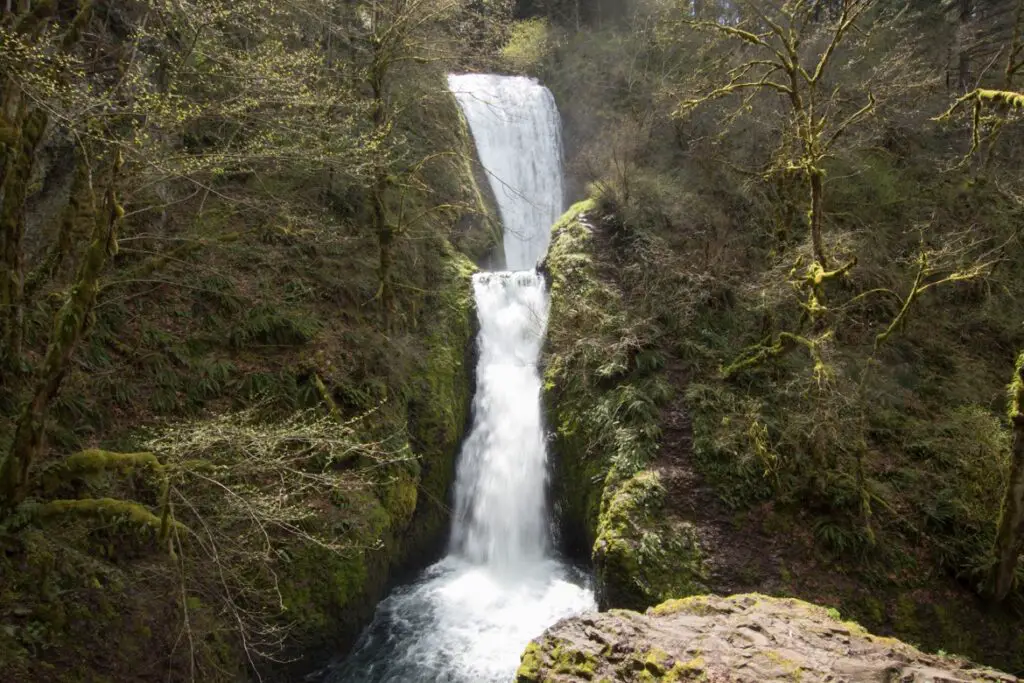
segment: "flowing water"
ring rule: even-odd
[[[537,364],[547,323],[548,297],[543,278],[532,269],[546,252],[550,228],[563,208],[559,118],[550,92],[529,78],[482,75],[449,76],[449,84],[466,116],[499,205],[505,231],[504,250],[510,271],[478,274],[472,279],[479,323],[477,381],[473,404],[473,425],[460,453],[455,484],[455,504],[448,557],[427,569],[416,582],[397,588],[379,605],[373,621],[360,638],[352,655],[328,676],[330,683],[505,683],[511,680],[527,642],[559,619],[596,607],[584,575],[558,560],[551,552],[546,488],[547,458],[540,403],[541,381]]]
[[[498,205],[504,232],[505,267],[512,271],[531,269],[546,254],[552,226],[564,209],[560,118],[552,95],[548,89],[525,77],[510,77],[482,74],[449,75],[449,85],[465,115],[471,129],[479,157]]]

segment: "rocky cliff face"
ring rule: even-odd
[[[669,598],[706,592],[704,555],[695,526],[678,508],[679,501],[688,500],[687,491],[672,497],[673,468],[660,455],[669,430],[661,424],[663,409],[674,391],[666,379],[664,351],[650,342],[649,321],[636,319],[630,312],[638,306],[622,280],[615,256],[623,250],[614,227],[601,221],[605,216],[594,201],[583,201],[571,208],[553,228],[551,245],[544,266],[551,288],[551,305],[546,352],[545,399],[553,431],[554,495],[560,521],[575,552],[588,554],[594,566],[600,606],[641,609]]]
[[[726,597],[700,596],[664,602],[643,614],[625,610],[585,615],[560,622],[528,646],[517,675],[517,683],[696,681],[767,683],[777,681],[902,682],[1019,681],[1015,676],[976,666],[957,658],[925,654],[899,640],[874,636],[855,623],[841,621],[837,612],[794,599],[778,599],[755,594]]]

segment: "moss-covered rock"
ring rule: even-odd
[[[645,470],[619,484],[610,486],[604,491],[602,510],[598,522],[597,539],[593,547],[592,556],[605,604],[638,609],[674,596],[692,595],[705,589],[701,583],[704,573],[702,556],[698,538],[692,523],[672,518],[664,512],[665,490],[656,471]]]
[[[555,427],[556,499],[561,518],[579,549],[587,551],[594,563],[601,605],[641,609],[662,600],[702,591],[703,559],[696,528],[665,505],[666,492],[655,464],[660,438],[660,407],[671,393],[663,376],[661,354],[643,335],[643,321],[634,320],[599,243],[609,238],[596,202],[586,201],[572,207],[554,227],[550,251],[544,265],[550,281],[551,299],[545,393],[550,423]]]
[[[633,683],[689,681],[729,681],[756,683],[837,680],[860,681],[888,680],[939,681],[1017,681],[1017,677],[980,667],[958,658],[927,655],[895,639],[875,637],[855,623],[842,621],[836,612],[801,601],[750,594],[725,597],[705,595],[669,601],[642,613],[623,610],[584,615],[561,621],[528,645],[517,674],[517,683],[573,683],[579,681],[611,681]]]
[[[442,283],[428,305],[433,321],[424,337],[427,350],[421,370],[411,379],[407,413],[409,440],[418,465],[417,481],[418,501],[406,551],[422,550],[442,531],[448,518],[448,489],[454,478],[455,458],[468,420],[473,380],[473,340],[476,328],[475,310],[472,293],[471,276],[476,269],[467,257],[446,246]]]

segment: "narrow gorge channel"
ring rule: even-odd
[[[472,74],[449,76],[449,84],[468,121],[502,217],[506,271],[476,274],[473,283],[479,327],[473,423],[459,456],[449,551],[445,558],[425,570],[417,580],[394,590],[379,606],[372,623],[361,636],[352,655],[328,676],[329,683],[494,683],[510,681],[528,641],[560,619],[596,607],[585,576],[558,558],[552,546],[550,517],[546,499],[547,455],[540,400],[541,380],[537,364],[547,323],[548,297],[544,278],[534,268],[547,251],[550,228],[564,207],[559,116],[550,91],[528,78]]]

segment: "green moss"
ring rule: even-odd
[[[894,627],[897,633],[911,642],[919,642],[921,631],[921,626],[918,617],[918,605],[912,596],[908,594],[900,594],[897,599],[895,606],[894,623]]]
[[[49,496],[57,495],[73,481],[80,480],[91,481],[99,475],[129,475],[139,470],[159,476],[163,469],[161,464],[154,454],[148,452],[124,453],[95,449],[87,449],[57,461],[48,467],[43,468],[39,476],[42,488]]]
[[[428,303],[434,323],[430,327],[426,336],[426,358],[421,371],[413,378],[411,402],[419,410],[412,435],[422,443],[444,447],[458,440],[463,429],[468,390],[468,375],[465,363],[467,346],[471,343],[473,307],[471,277],[476,269],[466,257],[449,250],[445,257],[443,272],[444,276],[434,301]]]
[[[534,683],[540,680],[544,659],[543,650],[537,642],[531,641],[528,645],[521,658],[521,662],[516,674],[517,683]]]
[[[418,497],[418,481],[415,473],[411,472],[409,468],[401,465],[390,468],[385,480],[380,487],[381,492],[380,499],[389,517],[389,525],[399,529],[404,529],[411,521],[416,508]]]
[[[588,681],[593,680],[598,668],[597,656],[573,647],[567,642],[554,638],[545,638],[542,642],[533,641],[528,644],[522,655],[516,677],[516,683],[537,683],[548,680],[551,674],[561,674]]]
[[[617,485],[606,485],[593,555],[597,574],[611,604],[640,609],[671,597],[691,595],[703,591],[704,568],[702,555],[696,533],[691,524],[683,522],[668,523],[663,512],[665,491],[656,472],[644,471]]]
[[[410,545],[410,550],[436,536],[444,528],[448,515],[446,503],[448,488],[453,478],[455,459],[467,421],[472,388],[469,355],[475,329],[471,277],[476,268],[466,257],[444,246],[443,277],[428,307],[431,322],[425,334],[426,355],[424,361],[408,384],[407,419],[411,448],[419,464],[419,496],[414,522],[408,534],[417,542]]]
[[[787,658],[773,650],[762,650],[759,653],[771,662],[785,671],[787,678],[793,681],[802,681],[802,671],[799,663],[791,659]]]
[[[44,521],[53,518],[68,515],[114,518],[122,518],[140,527],[148,528],[159,533],[161,526],[161,518],[155,515],[141,504],[132,501],[110,498],[89,498],[73,500],[54,500],[41,505],[35,511],[39,519]],[[177,522],[172,522],[180,528],[184,528]]]
[[[657,648],[653,648],[645,653],[642,660],[643,668],[642,674],[650,676],[652,680],[664,680],[670,670],[674,668],[675,663],[667,653]]]
[[[549,275],[552,296],[548,344],[550,352],[545,378],[545,397],[556,433],[556,492],[565,521],[591,547],[600,586],[608,604],[641,608],[666,597],[695,592],[702,570],[694,529],[683,521],[664,518],[664,492],[655,473],[645,470],[656,457],[660,435],[660,408],[672,394],[662,374],[662,350],[638,340],[637,326],[645,323],[631,319],[623,294],[602,263],[595,259],[595,236],[591,224],[599,223],[598,204],[591,199],[574,205],[553,228],[551,249],[544,265]]]
[[[652,613],[660,616],[673,614],[679,612],[684,612],[701,616],[720,613],[720,609],[716,607],[710,597],[705,595],[696,595],[678,599],[669,599],[651,608]]]
[[[863,598],[863,606],[868,618],[872,624],[881,624],[885,618],[885,606],[884,602],[876,597],[868,596]]]
[[[596,671],[597,665],[597,658],[592,654],[575,649],[565,644],[560,644],[555,646],[551,653],[553,671],[557,673],[571,675],[591,681]]]
[[[95,449],[88,449],[69,456],[63,460],[63,465],[67,472],[74,474],[98,471],[106,469],[125,469],[137,467],[148,467],[159,470],[160,464],[155,455],[147,452],[131,453],[120,453]]]
[[[598,658],[591,653],[582,651],[559,639],[546,637],[539,643],[535,641],[529,643],[521,658],[521,662],[516,674],[516,683],[537,683],[549,679],[551,674],[562,674],[585,680],[593,680],[598,667]]]
[[[294,621],[296,629],[305,636],[336,625],[337,616],[351,607],[351,603],[361,595],[367,583],[368,571],[363,551],[354,550],[349,554],[343,555],[315,545],[297,545],[290,551],[288,561],[282,565],[279,583],[284,607],[289,620]]]

